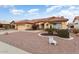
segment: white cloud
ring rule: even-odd
[[[19,15],[25,12],[23,11],[25,10],[15,9],[11,9],[10,12],[14,15]]]
[[[48,13],[52,11],[56,8],[59,7],[57,8],[61,7],[57,5],[58,6],[52,6],[47,8],[46,12]]]
[[[11,14],[12,13],[14,15],[19,15],[23,13],[25,11],[21,10],[17,10],[15,7],[15,5],[0,5],[1,8],[7,8]]]
[[[27,17],[29,19],[35,19],[40,17],[39,9],[30,9],[30,11],[29,9],[25,15],[25,17]]]
[[[75,6],[70,6],[69,10],[72,10],[76,8]]]
[[[0,5],[0,7],[5,8],[7,8],[11,14],[12,13],[14,15],[19,15],[25,12],[23,11],[25,10],[20,10],[19,8],[19,10],[15,8],[15,5]]]
[[[72,15],[73,17],[73,13],[71,11],[67,10],[62,10],[62,11],[58,13],[58,15],[63,16],[70,18]]]
[[[29,14],[39,14],[39,9],[31,9],[27,11]]]
[[[68,18],[70,23],[71,22],[72,22],[75,16],[79,15],[79,10],[75,10],[74,11],[75,7],[70,7],[69,9],[65,10],[61,10],[61,12],[57,13],[59,16],[64,16]]]
[[[79,6],[70,6],[69,10],[79,10]]]

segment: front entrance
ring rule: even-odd
[[[41,29],[39,30],[44,29],[44,24],[39,24],[39,29]]]
[[[44,29],[44,24],[41,24],[41,29]]]

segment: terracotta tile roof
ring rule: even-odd
[[[29,21],[31,20],[23,20],[15,22],[15,24],[27,24],[25,23],[29,24],[33,24],[34,23]]]
[[[75,22],[75,20],[79,20],[79,16],[75,16],[73,22]]]
[[[64,21],[68,21],[68,19],[63,17],[63,16],[59,17],[51,17],[47,20],[50,21],[54,21],[52,22],[57,21],[61,21],[59,22]]]
[[[35,19],[31,21],[42,22],[51,22],[49,21],[58,22],[56,21],[60,22],[63,21],[67,21],[69,20],[63,17],[57,17],[53,16],[53,17],[44,18],[40,19]]]
[[[41,22],[52,22],[50,21],[54,22],[58,22],[67,21],[69,20],[63,17],[58,17],[52,16],[54,17],[43,18],[30,20],[24,20],[16,22],[14,23],[18,24],[22,24],[27,23],[31,24]]]

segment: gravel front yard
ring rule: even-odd
[[[58,43],[56,46],[48,44],[48,37],[42,37],[38,35],[40,33],[38,32],[16,32],[14,33],[9,33],[9,35],[0,35],[0,41],[2,41],[9,44],[24,50],[28,52],[36,54],[38,53],[45,54],[43,53],[49,54],[56,53],[60,54],[58,53],[79,53],[79,37],[77,37],[73,35],[75,39],[71,40],[65,40],[59,37],[54,36],[54,38]]]

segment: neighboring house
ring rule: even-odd
[[[15,29],[15,21],[8,22],[8,21],[1,20],[0,23],[0,29]]]
[[[68,28],[70,32],[73,32],[74,26],[74,24],[72,23],[68,23]]]
[[[15,29],[15,21],[11,21],[10,23],[10,27],[11,29]]]
[[[72,23],[68,23],[68,27],[70,28],[74,28],[74,24]]]
[[[73,21],[74,27],[74,28],[79,29],[79,16],[76,16]]]
[[[1,20],[0,23],[0,29],[9,29],[10,27],[10,23],[6,21]]]
[[[16,26],[14,27],[19,30],[32,29],[32,27],[34,24],[37,25],[37,29],[46,29],[52,27],[52,28],[61,29],[67,29],[67,21],[69,20],[63,17],[53,17],[55,16],[51,17],[39,19],[27,20],[26,20],[15,22]]]

